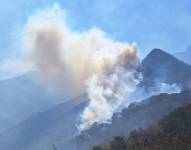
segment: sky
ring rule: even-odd
[[[129,43],[136,42],[140,50],[140,54],[143,58],[152,48],[160,48],[169,52],[174,53],[180,51],[184,51],[191,43],[191,27],[190,29],[191,21],[191,0],[56,0],[58,1],[50,0],[7,0],[0,3],[0,51],[0,78],[6,74],[1,71],[6,69],[8,65],[11,71],[10,63],[13,67],[15,63],[7,60],[22,57],[22,47],[20,44],[22,30],[26,23],[28,17],[38,10],[50,7],[56,3],[60,5],[66,11],[67,21],[71,28],[78,31],[85,31],[93,27],[98,27],[108,34],[112,39]],[[20,69],[25,68],[27,70],[25,66],[20,61]]]

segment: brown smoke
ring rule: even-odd
[[[103,122],[108,121],[124,102],[129,93],[133,91],[138,82],[139,81],[135,78],[136,70],[139,64],[137,56],[137,48],[135,44],[130,45],[126,43],[116,42],[112,41],[104,32],[98,29],[92,29],[86,32],[82,33],[72,31],[66,24],[65,22],[63,10],[57,5],[52,8],[41,12],[29,18],[26,28],[27,49],[31,55],[35,65],[40,72],[42,77],[46,84],[54,87],[69,97],[73,97],[85,92],[87,93],[90,99],[90,103],[85,109],[81,116],[81,121],[78,126],[81,131],[89,127],[96,122]]]

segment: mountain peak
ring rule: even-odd
[[[164,51],[163,50],[158,48],[155,48],[151,50],[151,53],[164,53]]]
[[[156,48],[155,48],[152,50],[151,51],[147,56],[147,58],[152,57],[150,58],[161,57],[165,57],[163,56],[169,57],[173,57],[173,56],[166,52],[160,49]]]
[[[173,84],[175,83],[182,86],[182,87],[187,88],[189,87],[188,83],[190,82],[191,68],[189,65],[179,60],[170,54],[160,49],[153,49],[146,57],[142,62],[142,71],[144,79],[142,83],[143,84],[148,86],[153,86],[157,83],[155,82],[161,82],[169,84]]]

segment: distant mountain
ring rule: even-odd
[[[143,86],[148,87],[153,86],[158,83],[163,83],[172,84],[176,83],[184,88],[190,88],[191,82],[191,66],[185,63],[164,51],[159,49],[154,49],[145,57],[147,58],[143,59],[142,64],[141,71],[143,75],[143,80],[141,84]]]
[[[166,116],[162,118],[156,126],[154,126],[144,129],[139,129],[134,131],[130,133],[129,137],[126,138],[121,136],[114,137],[112,141],[110,142],[105,146],[96,146],[92,149],[95,150],[106,150],[110,149],[115,150],[141,150],[145,149],[152,150],[190,150],[191,148],[191,121],[190,117],[191,111],[191,104],[188,105],[183,107],[181,107],[171,112]]]
[[[131,131],[136,129],[143,128],[156,124],[159,120],[162,117],[166,115],[170,112],[179,107],[187,104],[191,102],[191,92],[189,91],[185,91],[185,92],[173,94],[161,94],[157,96],[153,96],[139,103],[135,103],[130,105],[129,107],[125,109],[119,114],[115,114],[113,117],[111,124],[104,124],[100,125],[96,124],[89,129],[82,133],[80,136],[76,137],[77,149],[80,150],[90,150],[93,146],[111,140],[112,136],[123,135],[128,135]]]
[[[77,134],[76,124],[76,120],[78,116],[85,106],[86,102],[81,103],[82,101],[87,100],[85,95],[82,95],[82,96],[67,102],[58,105],[44,112],[39,113],[20,123],[14,127],[7,130],[0,134],[0,149],[5,150],[12,150],[10,149],[19,150],[52,150],[53,148],[53,144],[60,145],[64,144],[66,150],[71,150],[73,149],[66,144]]]
[[[173,54],[175,57],[185,62],[186,63],[191,65],[191,46],[189,46],[186,51],[182,52],[180,52]]]
[[[41,85],[39,81],[38,73],[36,72],[30,72],[28,73],[18,77],[6,80],[0,81],[0,132],[12,126],[13,126],[31,116],[39,112],[49,109],[59,103],[63,102],[64,100],[50,92]]]

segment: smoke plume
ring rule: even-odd
[[[107,122],[110,120],[114,112],[119,111],[129,94],[133,92],[136,86],[139,82],[137,70],[140,64],[137,55],[137,49],[136,44],[130,45],[126,43],[116,42],[110,39],[104,32],[99,29],[94,28],[84,32],[77,32],[70,29],[67,25],[64,12],[58,5],[54,5],[51,9],[48,9],[30,17],[26,26],[26,32],[27,48],[36,67],[39,71],[46,84],[53,86],[65,95],[69,97],[74,97],[86,92],[89,99],[89,103],[80,116],[80,120],[78,127],[80,131],[87,129],[94,123]]]
[[[162,93],[166,93],[170,94],[177,93],[181,93],[182,89],[183,88],[179,85],[175,83],[171,84],[166,83],[162,82],[163,83],[157,82],[156,82],[154,86],[147,88],[149,87],[143,87],[137,86],[136,90],[130,95],[126,104],[126,106],[127,108],[129,104],[133,102],[139,102],[152,96],[161,94]]]

